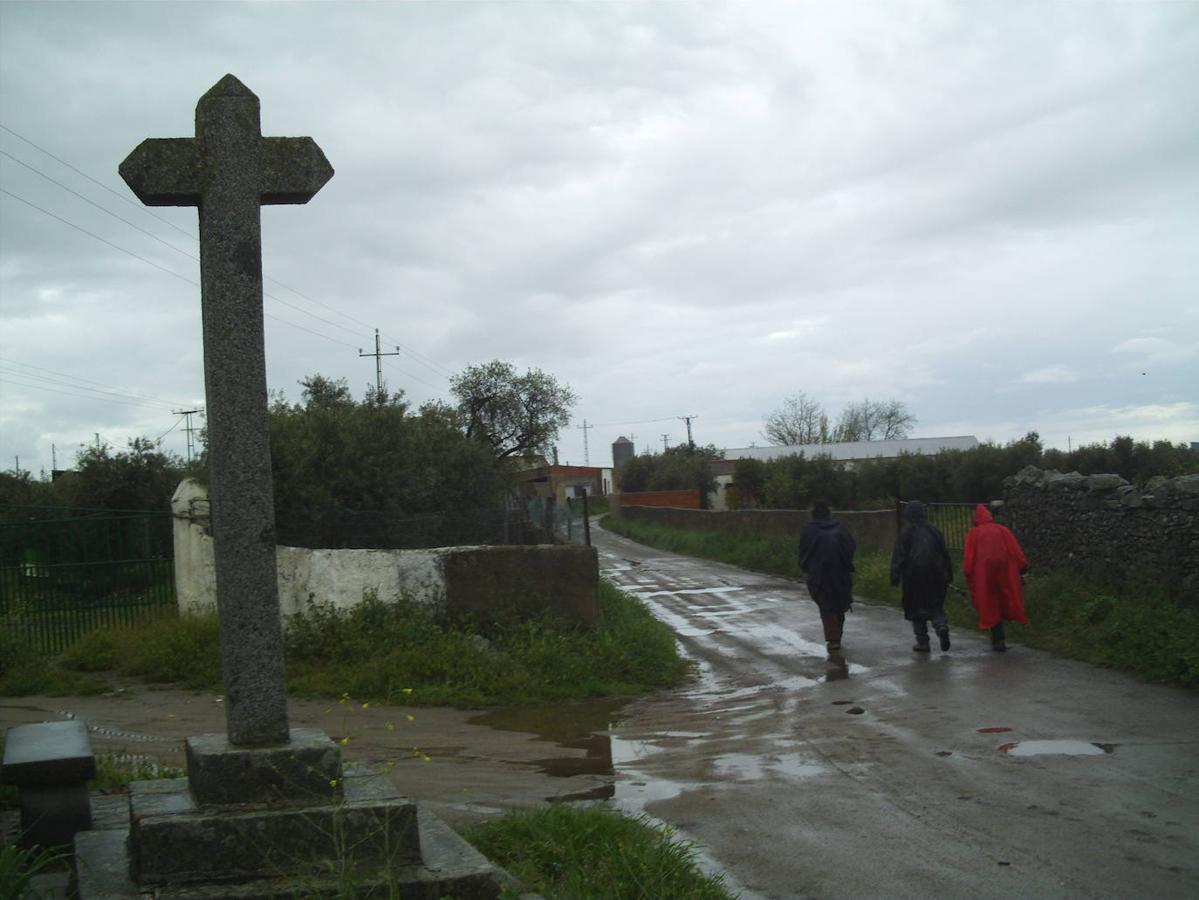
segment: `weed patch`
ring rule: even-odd
[[[732,896],[717,877],[705,876],[696,865],[693,845],[676,840],[668,827],[652,825],[646,818],[630,819],[604,806],[581,808],[558,805],[532,812],[518,813],[469,829],[464,836],[484,854],[519,878],[529,889],[550,898],[594,897],[602,887],[602,897],[612,900],[729,900]]]
[[[426,705],[472,706],[538,702],[637,693],[681,683],[689,669],[679,655],[672,634],[635,599],[605,582],[600,584],[603,624],[591,629],[546,619],[502,623],[489,627],[484,635],[470,623],[441,623],[429,610],[407,602],[387,604],[372,598],[347,611],[317,604],[289,621],[285,639],[290,688],[301,695],[335,696],[345,692],[357,697]]]
[[[290,690],[300,695],[338,697],[344,695],[406,704],[472,706],[530,703],[641,693],[682,683],[689,674],[688,664],[679,656],[672,633],[636,599],[601,581],[602,624],[592,629],[549,619],[504,622],[481,630],[470,622],[443,623],[428,610],[412,603],[385,603],[370,597],[348,611],[317,603],[288,621],[285,633],[285,654]],[[59,683],[63,693],[79,693],[78,685],[101,684],[78,673],[109,671],[155,683],[175,683],[192,689],[221,690],[216,615],[179,617],[172,613],[132,626],[96,630],[78,641],[55,663],[29,653],[24,663],[0,674],[0,690],[11,694],[48,692],[47,685]]]

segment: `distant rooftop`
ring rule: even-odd
[[[974,435],[937,437],[874,441],[841,442],[837,443],[739,448],[726,448],[723,455],[726,460],[746,459],[769,460],[802,453],[808,460],[817,456],[826,456],[834,460],[859,460],[877,458],[895,458],[902,453],[921,454],[934,454],[943,450],[967,450],[978,446],[979,442]]]

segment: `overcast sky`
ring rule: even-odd
[[[588,420],[591,464],[608,464],[614,438],[635,433],[637,449],[684,441],[688,414],[698,442],[733,448],[763,443],[762,418],[797,390],[823,401],[831,416],[862,397],[902,399],[919,419],[913,436],[961,435],[1007,442],[1035,429],[1051,447],[1114,437],[1199,439],[1199,3],[284,3],[0,3],[0,468],[50,469],[52,444],[62,468],[96,435],[118,448],[140,434],[183,454],[179,410],[204,406],[195,208],[141,208],[116,173],[118,164],[143,138],[192,136],[196,99],[228,72],[260,96],[264,135],[312,135],[337,172],[310,204],[263,209],[268,386],[296,401],[306,374],[347,379],[357,397],[374,378],[373,329],[383,332],[385,380],[415,403],[450,398],[447,375],[496,357],[549,372],[578,392],[574,423],[560,436],[561,461],[584,462],[583,419]]]

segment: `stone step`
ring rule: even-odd
[[[143,886],[298,875],[325,875],[332,859],[345,866],[396,868],[420,863],[421,854],[415,804],[403,797],[385,776],[365,774],[345,775],[342,800],[334,803],[292,804],[198,804],[186,778],[136,782],[130,785],[130,852],[133,878]]]
[[[232,883],[212,884],[157,885],[153,895],[164,900],[293,900],[297,897],[401,896],[406,900],[440,900],[445,897],[460,900],[493,900],[505,890],[519,891],[519,884],[431,813],[420,811],[417,820],[422,857],[420,863],[397,867],[388,872],[365,873],[353,878],[331,874],[320,876],[261,878]],[[84,831],[77,835],[75,845],[75,889],[78,900],[140,900],[144,896],[129,875],[128,829]]]

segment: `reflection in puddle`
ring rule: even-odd
[[[744,780],[757,781],[771,774],[795,778],[807,778],[825,773],[824,767],[805,762],[795,755],[768,758],[749,754],[726,754],[715,759],[713,764],[715,770],[719,775]]]
[[[585,751],[584,755],[556,756],[534,760],[533,764],[543,773],[552,777],[569,778],[576,776],[614,777],[613,750],[609,730],[616,715],[627,703],[627,699],[607,699],[600,701],[543,706],[506,708],[493,711],[470,719],[471,723],[499,729],[533,734],[560,747]],[[555,795],[546,799],[555,802],[611,799],[616,791],[610,782],[579,791]]]
[[[999,749],[1013,756],[1023,757],[1041,755],[1099,756],[1113,752],[1114,745],[1066,739],[1064,740],[1040,740],[1016,742],[1001,745]]]

